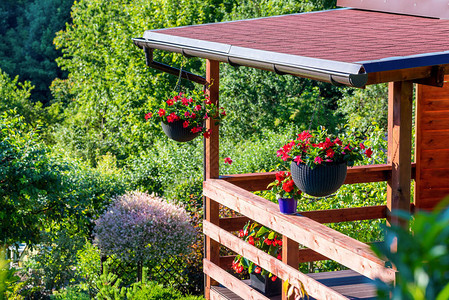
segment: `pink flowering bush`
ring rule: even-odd
[[[184,209],[156,196],[138,192],[132,192],[118,197],[95,222],[95,228],[94,232],[97,243],[103,254],[110,255],[114,254],[119,258],[125,261],[140,263],[155,260],[159,260],[168,256],[182,254],[189,250],[195,236],[195,231],[189,221],[189,217]]]
[[[222,118],[226,116],[226,113],[223,108],[217,108],[216,105],[211,102],[209,96],[203,92],[191,91],[187,93],[174,93],[172,97],[163,102],[159,108],[155,112],[150,112],[145,115],[146,120],[152,119],[167,124],[178,122],[182,123],[183,128],[188,128],[193,133],[201,132],[207,139],[211,134],[205,129],[205,120],[212,118],[218,124]]]
[[[337,164],[345,162],[348,166],[352,166],[355,162],[363,160],[363,154],[370,158],[373,152],[370,148],[366,148],[363,143],[354,139],[343,139],[330,135],[324,127],[320,127],[317,131],[302,131],[295,140],[291,140],[283,146],[277,152],[277,156],[286,161],[295,161],[298,165],[302,163],[313,169],[315,167],[319,165],[326,165]]]

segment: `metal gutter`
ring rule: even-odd
[[[183,55],[215,60],[228,63],[232,65],[240,65],[273,71],[282,74],[289,74],[308,78],[340,85],[345,85],[355,87],[364,87],[367,81],[368,76],[364,68],[361,64],[348,63],[293,55],[234,46],[226,44],[188,38],[164,34],[152,31],[145,31],[143,38],[133,38],[134,43],[141,48],[145,48],[158,49],[178,53],[182,53]]]

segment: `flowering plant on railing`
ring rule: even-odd
[[[252,223],[248,222],[241,231],[240,230],[238,235],[250,244],[273,256],[278,257],[276,258],[282,260],[282,241],[277,233],[257,223]],[[272,281],[276,280],[278,277],[270,273],[254,263],[240,255],[237,255],[232,264],[233,270],[237,273],[241,273],[245,270],[248,270],[248,273],[253,273],[264,275],[268,274]]]
[[[169,124],[177,122],[182,122],[182,126],[193,133],[203,133],[204,137],[208,138],[210,135],[205,126],[205,120],[211,118],[215,121],[215,125],[219,124],[222,118],[226,117],[226,112],[222,107],[218,108],[215,104],[211,102],[209,96],[204,92],[190,91],[186,93],[173,93],[172,97],[163,102],[160,107],[153,112],[150,112],[145,115],[146,120],[152,119],[165,124]]]
[[[275,174],[276,180],[269,184],[267,187],[269,189],[274,193],[275,193],[277,198],[292,198],[298,200],[300,199],[302,194],[301,190],[297,187],[293,181],[291,173],[286,171],[280,171]]]
[[[363,154],[370,158],[372,154],[371,148],[366,148],[363,143],[354,139],[341,139],[330,134],[323,126],[317,130],[311,131],[304,131],[298,135],[296,139],[288,142],[277,151],[277,156],[286,161],[293,161],[298,164],[302,163],[308,166],[312,169],[317,166],[322,165],[331,165],[345,162],[349,166],[355,165],[354,163],[363,159]]]

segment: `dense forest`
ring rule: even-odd
[[[4,247],[25,243],[37,250],[23,267],[26,280],[10,291],[18,299],[34,293],[47,295],[64,287],[70,287],[81,293],[93,295],[104,293],[96,284],[105,278],[100,275],[99,249],[92,245],[94,222],[105,210],[115,196],[131,191],[153,193],[182,205],[192,217],[194,226],[198,226],[202,215],[202,139],[180,144],[168,139],[157,124],[145,120],[145,114],[154,109],[176,88],[177,78],[146,67],[143,52],[132,43],[132,37],[142,37],[144,30],[321,10],[336,7],[333,0],[153,0],[78,0],[1,0],[0,7],[0,237]],[[256,172],[275,169],[279,163],[276,152],[283,143],[299,131],[324,125],[332,132],[369,138],[368,144],[376,152],[368,163],[385,161],[386,87],[381,85],[359,90],[337,87],[324,83],[244,67],[236,68],[222,63],[219,101],[228,113],[220,128],[220,158],[231,157],[234,162],[230,165],[221,160],[222,173]],[[384,202],[384,184],[378,183],[345,187],[330,201],[301,204],[303,209],[343,207],[347,205],[366,205],[365,198],[369,194],[374,204]],[[156,60],[199,74],[205,74],[205,61],[156,50]],[[334,227],[365,241],[375,240],[380,235],[375,222],[354,222]],[[201,293],[201,235],[188,261],[196,276],[186,275],[190,293]],[[123,280],[131,282],[136,270],[128,265]],[[199,89],[203,87],[183,80],[180,89]],[[324,262],[315,268],[331,269],[339,267],[330,262]]]

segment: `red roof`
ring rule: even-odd
[[[248,48],[315,58],[352,63],[370,61],[399,56],[403,57],[445,51],[449,51],[449,20],[444,20],[421,17],[376,12],[353,9],[340,9],[335,10],[310,13],[289,15],[238,21],[173,28],[153,31],[162,34],[213,42]]]

